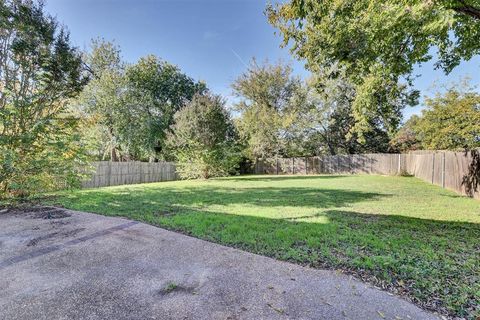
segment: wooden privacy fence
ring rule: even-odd
[[[369,174],[395,175],[405,173],[413,175],[425,181],[465,194],[465,188],[462,184],[463,178],[467,175],[470,163],[472,162],[471,155],[460,152],[419,151],[406,154],[364,154],[269,159],[259,160],[255,163],[254,173],[259,174]],[[93,163],[94,171],[90,178],[82,183],[83,188],[92,188],[119,185],[177,180],[178,176],[174,162],[119,162],[101,161]],[[480,199],[480,191],[473,196]]]
[[[354,174],[358,173],[377,174],[395,174],[401,171],[399,164],[401,161],[401,154],[360,154],[358,155],[340,155],[330,156],[308,157],[285,158],[269,159],[260,160],[256,162],[254,170],[256,174],[340,174],[349,173]]]
[[[99,161],[93,163],[94,171],[89,180],[84,181],[82,184],[82,188],[91,188],[129,184],[133,184],[166,181],[177,180],[177,176],[175,164],[171,162],[138,162],[140,161],[123,162]]]
[[[257,160],[254,169],[255,174],[371,174],[394,175],[407,173],[426,181],[461,193],[466,194],[462,181],[468,170],[471,160],[471,156],[462,152],[421,151],[404,154],[365,154],[286,158]],[[473,197],[480,198],[480,193],[476,192]]]

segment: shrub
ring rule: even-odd
[[[184,107],[175,114],[174,118],[175,122],[170,131],[167,138],[167,145],[177,163],[177,169],[181,177],[188,179],[200,178],[207,179],[213,177],[224,176],[233,173],[237,168],[240,158],[235,140],[236,136],[234,127],[224,106],[224,102],[220,96],[209,94],[197,95]]]
[[[16,195],[20,196],[78,182],[78,164],[83,164],[83,148],[79,142],[77,121],[67,109],[68,100],[77,95],[88,79],[83,74],[83,67],[79,52],[71,46],[68,34],[54,18],[44,13],[42,2],[32,1],[15,1],[9,0],[0,3],[0,59],[2,63],[0,74],[0,196]]]

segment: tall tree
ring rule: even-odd
[[[203,94],[206,90],[205,83],[196,81],[185,74],[177,67],[152,55],[140,59],[136,64],[128,67],[126,71],[129,117],[128,125],[124,127],[124,134],[128,139],[129,149],[139,157],[162,158],[169,157],[163,151],[165,144],[165,133],[173,123],[173,115],[193,98],[194,94]]]
[[[220,96],[209,94],[202,95],[196,94],[186,106],[175,113],[172,129],[168,134],[167,145],[175,158],[180,175],[184,178],[202,178],[206,179],[217,176],[223,176],[232,172],[239,163],[239,153],[237,148],[235,131],[224,102]]]
[[[26,193],[33,190],[43,190],[48,187],[54,187],[56,181],[75,182],[77,175],[75,168],[81,158],[82,147],[78,142],[78,135],[75,129],[76,120],[66,107],[68,100],[77,95],[87,80],[83,75],[81,57],[77,50],[70,44],[68,32],[52,17],[45,13],[42,2],[22,0],[8,0],[0,2],[0,185],[1,192]]]
[[[370,152],[387,152],[389,148],[389,138],[388,129],[384,127],[382,119],[378,116],[372,117],[369,124],[373,129],[364,134],[366,138],[361,144],[358,140],[356,134],[351,132],[355,122],[352,112],[352,105],[356,95],[355,87],[348,78],[344,67],[340,67],[337,63],[319,70],[308,82],[309,93],[308,110],[301,117],[301,127],[305,130],[309,147],[305,148],[311,150],[311,154],[348,154]],[[397,109],[396,113],[399,118],[401,111]]]
[[[345,69],[337,64],[322,68],[307,82],[293,76],[291,68],[280,63],[272,65],[267,63],[259,66],[254,60],[251,67],[234,82],[233,89],[240,100],[234,107],[239,113],[236,124],[246,149],[246,156],[252,159],[280,156],[297,156],[319,154],[338,154],[368,152],[385,152],[389,150],[389,133],[380,115],[371,118],[369,124],[373,129],[365,133],[366,141],[359,142],[356,134],[350,132],[355,123],[352,113],[352,105],[356,95],[355,87],[347,77]],[[397,122],[400,118],[400,108],[395,108]]]
[[[128,157],[128,150],[124,145],[120,130],[128,117],[126,107],[126,89],[127,85],[125,75],[126,64],[122,61],[120,48],[113,43],[100,39],[94,39],[91,44],[91,51],[84,54],[84,59],[87,70],[90,72],[92,79],[72,104],[75,110],[86,124],[83,129],[83,138],[93,157],[101,159],[108,159],[115,161]]]
[[[191,100],[195,93],[202,93],[207,89],[204,83],[195,81],[183,73],[177,67],[154,56],[148,56],[140,59],[136,64],[128,65],[122,61],[118,46],[103,40],[93,40],[91,52],[86,55],[86,63],[94,78],[85,89],[77,101],[77,109],[89,119],[90,127],[86,135],[97,139],[88,139],[91,146],[101,158],[109,158],[114,161],[131,159],[142,160],[149,160],[168,157],[164,151],[165,135],[173,121],[173,115],[186,103]]]
[[[267,63],[259,65],[254,59],[248,70],[238,77],[232,85],[235,94],[241,100],[233,106],[240,115],[236,122],[240,137],[246,145],[246,155],[251,158],[265,158],[288,153],[288,142],[292,137],[292,128],[296,123],[296,118],[299,113],[299,109],[305,106],[306,97],[302,82],[300,78],[292,76],[292,70],[290,66],[279,63],[274,65]]]
[[[357,123],[353,130],[362,133],[370,129],[369,122],[372,115],[379,114],[387,120],[391,112],[390,106],[403,101],[409,103],[415,102],[416,95],[414,91],[406,90],[405,85],[411,84],[414,65],[431,59],[431,48],[436,47],[438,51],[437,67],[449,72],[463,59],[468,59],[479,53],[480,45],[478,39],[480,35],[480,0],[436,0],[432,1],[414,0],[403,1],[363,0],[354,1],[344,0],[327,1],[305,0],[291,0],[267,8],[269,21],[280,30],[284,37],[284,44],[293,41],[292,51],[299,57],[306,59],[308,68],[315,73],[321,67],[338,62],[347,68],[347,72],[356,86],[357,96],[353,105],[353,114]],[[400,84],[401,78],[406,79],[406,84]]]

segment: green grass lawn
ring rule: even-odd
[[[342,269],[390,291],[405,295],[426,308],[473,319],[480,316],[480,201],[467,198],[410,177],[391,177],[367,175],[347,176],[332,175],[328,176],[247,176],[201,181],[179,181],[64,192],[54,201],[68,208],[115,216],[122,216],[186,233],[196,237],[279,259],[320,268]]]

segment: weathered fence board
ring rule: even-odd
[[[263,160],[258,160],[254,168],[256,174],[371,174],[394,175],[405,173],[411,174],[427,182],[465,194],[465,188],[462,184],[463,177],[468,173],[468,168],[471,162],[471,156],[463,152],[437,151],[422,151],[405,154],[372,154],[338,155],[310,157],[283,158]],[[476,192],[473,197],[480,198],[480,192]]]
[[[170,162],[137,162],[139,161],[125,162],[98,161],[93,163],[93,173],[90,178],[82,183],[82,188],[91,188],[129,184],[133,184],[166,181],[176,180],[177,176],[175,164]]]

